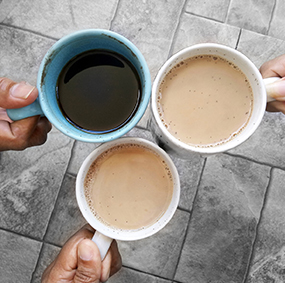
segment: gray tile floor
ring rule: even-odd
[[[285,282],[285,115],[266,113],[260,126],[254,135],[241,146],[229,152],[207,158],[196,156],[186,162],[172,157],[180,173],[182,194],[178,210],[169,224],[154,237],[134,242],[120,242],[119,246],[123,259],[123,269],[108,282],[205,283],[250,283]],[[47,1],[33,0],[0,0],[0,76],[6,76],[18,81],[25,80],[35,85],[37,71],[42,58],[48,49],[56,40],[73,31],[88,28],[103,28],[119,32],[137,45],[146,58],[153,79],[159,68],[171,54],[187,46],[203,42],[215,42],[233,47],[244,53],[259,67],[264,62],[285,52],[285,2],[281,0],[260,1],[248,0],[144,0],[140,1],[120,0],[101,1],[97,0],[51,0]],[[45,145],[20,152],[7,151],[0,154],[0,283],[39,282],[43,271],[56,255],[66,240],[85,223],[77,207],[74,194],[75,178],[81,162],[97,145],[76,142],[53,129]],[[153,140],[146,126],[149,110],[139,125],[128,134]]]

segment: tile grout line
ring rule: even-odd
[[[221,20],[216,19],[209,17],[204,16],[202,15],[196,14],[192,12],[185,11],[185,15],[186,14],[199,18],[210,21],[214,21],[213,22],[227,25],[226,23]]]
[[[133,128],[136,128],[140,130],[144,130],[150,132],[152,132],[148,129],[150,128],[146,128],[142,126],[137,125]]]
[[[31,235],[22,234],[18,232],[14,231],[10,229],[5,229],[7,228],[0,227],[0,232],[1,230],[8,233],[11,233],[17,236],[29,239],[30,240],[36,241],[37,242],[42,243],[44,242],[40,239],[35,237],[29,236]]]
[[[61,181],[60,187],[56,196],[56,197],[55,201],[54,206],[50,215],[50,217],[46,227],[46,230],[43,237],[43,243],[47,242],[45,240],[48,230],[53,214],[55,210],[56,205],[58,201],[59,195],[62,189],[62,187],[64,180],[65,176],[69,174],[68,171],[69,166],[71,162],[72,157],[74,150],[76,142],[75,140],[71,149],[71,152],[69,160],[67,165],[66,170],[63,176],[62,183]]]
[[[255,229],[255,236],[252,242],[251,248],[251,252],[244,277],[242,283],[246,283],[248,278],[252,261],[254,256],[255,248],[256,243],[258,238],[258,232],[260,224],[262,220],[263,214],[267,200],[267,197],[269,193],[270,185],[271,187],[272,177],[274,168],[271,168],[270,171],[270,175],[267,187],[266,188],[264,195],[264,199],[260,213],[260,216]]]
[[[240,28],[240,29],[237,41],[235,48],[237,51],[238,47],[240,40],[242,32],[242,28]]]
[[[115,19],[117,16],[119,8],[121,1],[122,0],[118,0],[116,9],[115,10],[114,14],[110,22],[109,29],[112,30],[113,23]]]
[[[33,283],[35,274],[38,268],[40,259],[41,258],[43,253],[44,243],[42,242],[41,248],[39,254],[38,253],[38,258],[36,263],[34,269],[31,274],[31,279],[30,283]]]
[[[57,247],[61,249],[62,247],[55,244],[42,241],[41,240],[42,245],[41,246],[40,253],[39,251],[37,262],[36,262],[34,270],[33,270],[30,283],[33,283],[34,281],[34,277],[39,266],[40,261],[41,257],[42,259],[43,251],[45,244],[47,244]]]
[[[57,41],[60,39],[58,38],[52,37],[35,31],[28,29],[23,28],[18,26],[11,25],[3,23],[0,23],[0,26],[9,28],[21,31],[34,34],[35,35],[48,39],[55,40],[53,41]]]
[[[72,0],[69,0],[68,7],[70,12],[72,23],[75,25],[73,26],[78,26],[76,24],[74,12],[72,4]]]
[[[66,176],[70,162],[71,162],[71,159],[75,145],[75,141],[72,146],[70,158],[65,172],[63,176],[63,178],[55,200],[54,205],[49,218],[46,228],[45,232],[41,241],[42,243],[41,249],[38,255],[37,263],[36,263],[34,271],[32,272],[31,283],[33,282],[34,275],[39,265],[43,251],[44,245],[47,243],[52,245],[57,246],[57,245],[50,243],[46,242],[45,240],[48,230],[53,214],[57,203],[60,192],[62,188],[62,185],[64,181],[64,177]]]
[[[255,163],[263,166],[267,166],[273,168],[279,169],[280,170],[285,171],[285,168],[283,167],[276,166],[268,163],[258,161],[254,159],[240,155],[236,154],[233,154],[228,152],[224,152],[223,154],[233,157],[239,158]]]
[[[15,231],[3,228],[0,228],[0,232],[1,230],[15,235],[21,237],[34,241],[35,241],[41,244],[40,250],[38,254],[37,260],[35,264],[34,269],[31,274],[31,279],[30,283],[34,283],[33,282],[34,275],[39,265],[39,260],[41,257],[44,245],[44,242],[40,239],[35,238],[30,236],[31,235],[26,235],[15,232]]]
[[[228,6],[228,8],[224,23],[227,24],[229,18],[230,8],[232,4],[232,0],[230,0]]]
[[[274,15],[276,9],[277,3],[278,0],[275,0],[272,10],[271,15],[269,22],[268,27],[266,34],[268,35],[270,30]]]
[[[197,198],[198,193],[202,178],[204,171],[206,166],[207,158],[205,158],[203,164],[199,180],[198,182],[196,191],[193,199],[192,206],[192,207],[189,213],[190,213],[189,219],[187,224],[187,228],[186,229],[184,238],[182,244],[181,249],[179,254],[177,263],[175,267],[174,272],[173,280],[175,281],[175,279],[174,279],[177,272],[178,267],[181,257],[184,245],[185,245],[186,240],[190,225],[192,218],[192,214],[194,209],[194,205]]]
[[[156,278],[157,278],[169,281],[170,282],[173,280],[162,276],[161,276],[151,273],[141,270],[131,267],[124,265],[121,266],[123,267],[130,270],[143,274],[155,277]]]
[[[173,53],[173,49],[174,43],[177,37],[179,27],[180,27],[181,20],[183,13],[186,13],[186,9],[185,9],[187,2],[187,0],[184,0],[184,3],[179,16],[177,25],[173,34],[170,47],[168,53],[168,58],[171,57],[172,53]]]

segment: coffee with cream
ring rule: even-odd
[[[85,196],[91,210],[98,220],[109,226],[121,229],[130,230],[140,229],[154,224],[165,212],[168,208],[172,198],[173,190],[173,182],[170,170],[164,160],[155,152],[141,145],[133,144],[123,144],[110,148],[103,153],[92,163],[86,176],[84,184]]]
[[[215,55],[201,55],[192,57],[181,62],[172,68],[166,75],[161,83],[157,100],[159,114],[162,121],[169,132],[181,142],[199,147],[212,147],[226,142],[230,140],[242,131],[247,124],[252,113],[253,97],[253,93],[250,85],[246,77],[243,73],[234,63]]]

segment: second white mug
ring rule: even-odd
[[[152,113],[148,125],[158,144],[168,152],[173,154],[181,158],[186,159],[191,158],[193,153],[198,153],[202,155],[210,155],[227,151],[239,145],[248,139],[255,131],[258,127],[263,117],[265,110],[267,101],[273,100],[269,97],[267,98],[266,85],[277,79],[264,80],[256,66],[244,55],[240,52],[232,48],[223,45],[211,43],[199,44],[186,48],[175,54],[165,62],[159,71],[155,79],[152,87],[151,108]],[[219,57],[240,69],[245,76],[251,87],[253,96],[251,114],[244,128],[227,141],[208,146],[199,146],[187,143],[180,140],[171,133],[163,121],[160,109],[158,103],[159,97],[164,95],[160,92],[160,87],[169,72],[172,72],[177,65],[185,62],[186,59],[205,55],[215,57]],[[173,97],[177,93],[173,91]],[[187,120],[187,115],[183,118]],[[179,112],[179,109],[174,110]],[[190,105],[189,112],[191,112]]]
[[[93,240],[99,248],[102,260],[103,260],[113,239],[124,241],[130,241],[142,239],[150,236],[161,230],[171,219],[175,212],[179,202],[180,194],[180,183],[178,173],[174,164],[166,152],[165,152],[155,144],[149,141],[139,138],[121,138],[101,145],[92,152],[84,161],[78,173],[76,181],[76,196],[79,208],[86,220],[96,231],[94,235]],[[96,211],[92,211],[86,196],[86,191],[85,182],[90,166],[109,150],[117,147],[128,145],[142,147],[155,154],[158,158],[160,166],[166,166],[171,181],[172,191],[167,205],[161,214],[156,219],[154,223],[140,227],[128,229],[110,225],[104,221]],[[124,190],[130,189],[131,192],[134,189],[129,186],[128,178],[132,178],[133,172],[120,171],[120,166],[116,165],[115,169],[118,174],[126,176],[126,178],[119,178],[120,181],[125,180],[124,184],[115,183],[115,188],[121,185],[125,186]],[[134,207],[132,218],[135,224],[139,220],[135,217],[137,204],[133,203],[128,203],[128,198],[119,200],[123,203],[121,209],[126,208],[126,204]],[[147,185],[150,189],[153,183],[149,181],[147,174],[143,173],[143,176],[138,178],[143,179],[143,186],[138,186],[135,190],[145,189]],[[136,171],[136,166],[142,167],[139,163],[144,161],[135,157],[131,162],[131,166],[127,168],[130,171]],[[113,171],[107,170],[107,176],[102,185],[104,191],[104,184],[109,182]],[[146,195],[144,200],[143,197],[137,199],[138,203],[142,201],[153,202],[152,198]],[[116,217],[120,214],[120,209],[115,213]],[[118,206],[117,201],[110,209]],[[151,164],[143,165],[153,168]],[[124,159],[124,156],[119,156],[119,159]],[[95,198],[101,198],[97,193]],[[159,181],[155,180],[156,184]],[[163,176],[165,179],[167,176]]]

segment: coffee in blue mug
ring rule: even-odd
[[[123,36],[111,31],[98,29],[91,29],[76,32],[66,36],[56,42],[46,54],[41,64],[38,74],[37,85],[39,96],[35,102],[24,108],[7,110],[7,113],[12,120],[17,120],[36,115],[45,115],[51,123],[63,133],[77,140],[88,142],[104,142],[113,140],[127,133],[139,122],[147,107],[151,93],[151,81],[149,69],[143,56],[136,46]]]

